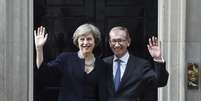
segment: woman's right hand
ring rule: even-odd
[[[43,47],[47,40],[48,34],[45,34],[45,27],[41,26],[40,28],[39,26],[37,30],[38,31],[34,30],[35,44],[36,48],[38,49],[43,48]]]

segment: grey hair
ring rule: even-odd
[[[92,34],[95,40],[95,46],[96,46],[100,43],[101,39],[101,34],[98,28],[94,25],[87,23],[85,24],[83,24],[79,26],[76,30],[73,35],[73,44],[78,47],[78,38],[81,36],[85,35],[89,33],[93,33]]]
[[[130,34],[127,28],[122,26],[115,26],[117,27],[113,27],[110,31],[111,33],[111,31],[120,30],[125,32],[126,33],[126,37],[130,43],[131,41],[131,39]],[[110,39],[110,34],[109,37]]]

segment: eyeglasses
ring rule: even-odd
[[[128,40],[123,39],[112,39],[114,40],[110,40],[110,43],[114,45],[117,43],[120,44],[125,44],[123,43]]]

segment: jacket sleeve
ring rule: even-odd
[[[147,62],[144,64],[143,75],[142,88],[141,86],[142,90],[142,92],[141,93],[138,100],[136,101],[157,101],[157,94],[156,96],[157,92],[156,92],[157,90],[158,80],[155,72],[152,67],[152,65],[148,62]]]
[[[157,89],[156,91],[157,88],[153,86],[147,85],[145,91],[144,91],[142,96],[137,100],[140,101],[157,101],[158,97],[157,99]]]
[[[142,72],[143,76],[142,74],[143,79],[142,77],[143,82],[143,86],[145,83],[147,85],[151,85],[155,87],[159,86],[158,85],[158,80],[157,76],[150,63],[149,62],[145,62],[143,68],[143,74]]]
[[[165,65],[166,67],[166,63],[162,63],[154,62],[154,70],[156,74],[158,84],[157,82],[157,86],[159,87],[163,87],[167,85],[167,83],[169,75],[168,70],[167,72]]]
[[[62,54],[58,56],[57,57],[56,59],[49,62],[48,63],[44,62],[42,63],[38,71],[39,75],[39,78],[45,80],[51,79],[58,80],[59,77],[60,79],[63,74],[62,71],[63,73],[64,66],[64,62],[62,61],[66,60],[64,61],[68,61],[65,59],[64,58],[64,54]]]

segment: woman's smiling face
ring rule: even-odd
[[[95,39],[92,33],[85,33],[87,34],[83,34],[83,35],[78,37],[78,47],[82,54],[87,54],[92,53],[95,46]]]

